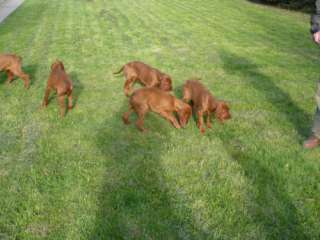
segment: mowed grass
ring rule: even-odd
[[[9,86],[5,84],[6,74],[0,75],[0,239],[283,239],[320,239],[320,149],[307,151],[302,148],[302,142],[309,135],[315,106],[314,96],[319,75],[319,48],[312,43],[309,32],[309,15],[256,5],[244,0],[134,0],[26,0],[24,4],[0,26],[0,52],[13,52],[23,56],[24,68],[32,77],[32,86],[27,92],[18,78]],[[127,110],[127,100],[122,91],[124,79],[113,75],[123,64],[132,60],[142,60],[172,75],[176,96],[181,97],[181,87],[185,80],[192,77],[199,77],[217,97],[230,102],[233,118],[223,126],[213,121],[213,128],[202,137],[193,118],[185,130],[176,130],[166,121],[154,114],[149,114],[146,119],[147,133],[141,134],[134,125],[124,126],[121,120],[122,113]],[[51,63],[57,58],[63,61],[74,82],[76,107],[60,120],[57,99],[53,96],[47,109],[40,108]]]

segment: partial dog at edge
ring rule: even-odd
[[[22,67],[22,59],[21,57],[14,54],[1,54],[0,57],[0,71],[6,71],[6,72],[8,76],[7,81],[8,84],[12,82],[14,78],[14,76],[16,76],[20,78],[24,81],[24,86],[27,90],[28,89],[30,85],[30,80],[29,75],[23,72]]]

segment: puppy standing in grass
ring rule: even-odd
[[[185,127],[192,113],[191,107],[187,104],[168,93],[164,91],[157,88],[142,88],[135,91],[131,96],[129,102],[130,106],[128,111],[123,114],[123,120],[125,124],[130,124],[129,118],[132,112],[136,112],[138,116],[138,119],[136,123],[137,128],[141,131],[145,131],[144,124],[144,118],[147,112],[151,111],[159,114],[170,122],[171,122],[174,127],[177,128]],[[173,112],[177,112],[179,119],[179,123],[177,120]]]
[[[11,83],[13,80],[15,75],[19,77],[24,81],[24,85],[26,89],[29,88],[30,84],[29,75],[23,72],[22,69],[22,58],[16,55],[12,54],[4,54],[0,55],[0,71],[6,71],[8,76],[7,81],[7,83]]]
[[[216,117],[222,124],[226,120],[231,118],[231,115],[229,111],[229,107],[227,103],[223,101],[217,100],[203,84],[198,80],[187,80],[183,87],[183,100],[187,103],[191,101],[197,116],[198,123],[197,124],[202,134],[205,133],[205,129],[203,125],[203,117],[205,114],[207,115],[206,124],[208,128],[212,128],[211,121],[211,116],[214,112]]]
[[[124,87],[124,91],[126,96],[130,95],[132,91],[132,87],[135,82],[138,81],[142,84],[147,87],[157,87],[165,91],[172,91],[172,82],[171,77],[167,74],[163,73],[156,69],[142,62],[134,61],[135,62],[130,62],[124,65],[119,71],[113,74],[118,74],[123,72],[126,80]]]
[[[42,106],[45,107],[48,105],[48,100],[50,93],[52,90],[56,91],[60,108],[60,113],[61,117],[64,117],[66,110],[65,98],[67,95],[68,99],[68,109],[71,110],[73,105],[72,102],[72,97],[73,85],[71,80],[65,71],[65,70],[64,66],[62,62],[58,60],[56,60],[51,66],[51,73],[48,79],[47,85],[43,102]]]

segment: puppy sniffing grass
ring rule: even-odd
[[[207,114],[206,124],[208,128],[212,128],[211,120],[211,116],[213,112],[220,123],[224,123],[223,122],[231,118],[230,109],[229,105],[224,101],[219,100],[215,98],[205,86],[198,80],[187,80],[183,87],[183,100],[187,103],[191,101],[197,116],[198,123],[197,124],[202,134],[205,133],[205,129],[203,125],[203,116]]]
[[[147,131],[144,127],[144,118],[147,112],[151,111],[160,114],[164,118],[170,122],[171,122],[174,127],[177,128],[185,127],[192,113],[192,110],[190,106],[179,99],[164,91],[157,88],[142,88],[135,91],[130,98],[129,102],[130,106],[128,111],[123,114],[123,122],[126,124],[130,124],[129,118],[132,112],[136,112],[138,116],[138,119],[136,123],[137,128],[141,131]],[[179,123],[177,120],[173,112],[177,112],[179,119]]]

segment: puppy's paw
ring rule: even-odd
[[[149,130],[145,128],[139,128],[141,127],[137,128],[141,131],[139,132],[146,133],[149,131]]]
[[[127,125],[129,125],[131,123],[129,119],[125,117],[122,117],[123,123]]]
[[[129,91],[125,91],[125,95],[126,97],[130,97],[131,96],[131,92]]]

